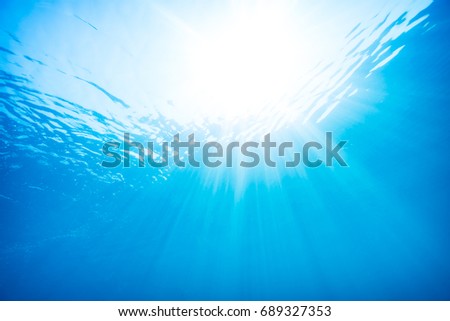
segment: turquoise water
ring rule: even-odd
[[[182,2],[48,1],[1,2],[0,6],[0,171],[0,300],[449,300],[450,290],[448,161],[449,85],[448,4],[443,1],[368,1],[358,5],[349,1],[285,2],[275,10],[266,3],[209,2]],[[329,130],[337,140],[347,140],[343,154],[349,167],[290,168],[259,166],[250,169],[193,167],[138,168],[136,158],[131,168],[105,168],[100,165],[106,158],[101,149],[105,141],[121,140],[126,131],[138,142],[169,140],[175,133],[194,134],[201,141],[260,141],[267,132],[277,141],[322,141]],[[250,20],[250,32],[263,36],[257,41],[242,31]],[[230,38],[225,31],[237,19],[237,30]],[[270,32],[281,26],[286,29],[274,35]]]

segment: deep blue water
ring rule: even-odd
[[[288,106],[281,110],[272,103],[247,118],[241,115],[217,115],[203,108],[220,109],[214,100],[184,96],[183,87],[190,74],[180,48],[184,38],[156,17],[163,13],[174,25],[201,29],[201,23],[230,8],[222,2],[212,2],[207,6],[174,1],[149,7],[137,0],[124,5],[113,2],[27,1],[19,3],[6,1],[0,4],[0,300],[450,300],[450,207],[449,182],[450,105],[449,6],[445,1],[405,3],[372,9],[371,5],[321,1],[294,12],[310,35],[326,30],[314,41],[320,53],[321,44],[336,38],[342,56],[328,56],[287,95]],[[274,137],[300,142],[323,136],[326,131],[332,131],[337,139],[348,140],[344,155],[349,167],[287,169],[283,167],[268,169],[262,164],[256,168],[150,168],[102,168],[102,143],[130,132],[137,140],[166,139],[176,133],[196,133],[197,137],[245,140],[271,131]],[[333,84],[334,74],[344,82]],[[351,28],[339,26],[344,19]],[[366,46],[364,42],[379,32]],[[387,63],[375,68],[385,58]]]

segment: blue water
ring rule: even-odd
[[[301,76],[279,101],[267,103],[249,116],[216,114],[220,102],[187,95],[183,89],[190,78],[182,48],[186,37],[176,29],[198,30],[227,17],[228,3],[212,1],[209,5],[177,1],[148,3],[141,2],[89,1],[3,1],[0,5],[0,300],[450,300],[449,167],[450,80],[449,5],[444,1],[397,2],[368,1],[358,5],[350,2],[319,1],[291,9],[300,27],[316,45],[317,52],[331,52]],[[349,166],[289,169],[282,166],[271,170],[262,164],[256,168],[142,168],[101,168],[103,143],[129,132],[138,140],[166,140],[178,132],[186,135],[193,132],[201,139],[240,140],[260,138],[269,131],[277,138],[297,142],[323,138],[326,131],[332,131],[336,139],[348,140],[344,153]],[[228,102],[239,104],[233,95]]]

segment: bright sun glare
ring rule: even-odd
[[[301,63],[305,61],[306,43],[301,48],[299,35],[293,34],[292,22],[287,11],[280,7],[272,7],[262,10],[242,11],[235,15],[227,25],[211,35],[199,37],[190,50],[190,64],[192,68],[189,89],[192,97],[196,98],[195,106],[196,112],[206,116],[216,118],[232,119],[259,114],[265,105],[275,102],[294,84],[302,67]]]

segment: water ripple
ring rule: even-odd
[[[27,32],[17,36],[17,30],[8,30],[0,39],[0,123],[2,167],[11,170],[18,157],[40,158],[42,164],[49,164],[52,158],[74,171],[79,167],[105,181],[123,180],[120,173],[99,169],[102,142],[112,139],[121,139],[124,132],[130,132],[147,142],[149,138],[169,141],[174,133],[199,132],[202,138],[216,136],[227,139],[246,139],[285,128],[323,121],[344,102],[357,94],[361,83],[396,57],[406,48],[401,36],[415,28],[428,26],[429,17],[424,10],[430,5],[430,0],[396,3],[380,7],[379,11],[367,10],[360,16],[353,12],[355,23],[339,35],[335,46],[316,61],[315,67],[299,74],[295,83],[280,97],[261,106],[258,111],[229,120],[224,128],[223,118],[203,117],[200,113],[190,112],[188,105],[173,99],[169,89],[162,94],[148,91],[164,79],[150,77],[153,73],[158,74],[157,64],[164,65],[173,53],[159,53],[151,58],[157,62],[145,61],[145,54],[153,38],[135,39],[132,33],[125,35],[116,33],[112,21],[89,19],[77,14],[56,16],[52,28],[63,27],[65,31],[48,35],[49,42],[36,46]],[[136,21],[125,15],[120,27],[129,30],[144,29],[147,20]],[[146,174],[151,180],[166,179],[170,169],[164,170],[149,169]],[[175,83],[182,73],[165,66],[171,82]],[[66,39],[68,43],[60,42],[58,48],[52,45],[52,37]],[[90,27],[82,31],[73,24],[77,20]],[[72,57],[70,50],[82,44],[84,49]],[[44,14],[36,14],[36,22],[49,17]],[[335,17],[335,25],[347,17]],[[176,27],[185,26],[179,18]],[[315,26],[310,26],[312,36]],[[181,121],[181,114],[188,117]],[[114,52],[114,56],[104,54]],[[102,68],[108,68],[101,74]]]

